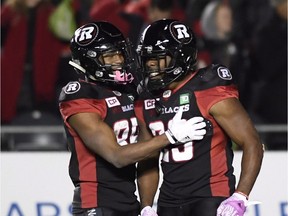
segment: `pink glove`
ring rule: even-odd
[[[239,193],[235,192],[228,198],[221,203],[217,210],[217,216],[243,216],[246,210],[248,203],[247,197]]]
[[[141,211],[141,212],[140,216],[158,216],[156,212],[149,206],[144,207]]]

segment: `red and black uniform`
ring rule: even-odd
[[[69,149],[71,152],[71,157],[69,167],[69,174],[75,186],[73,204],[73,213],[81,212],[82,209],[96,208],[111,209],[120,212],[138,211],[139,205],[135,194],[136,189],[135,182],[136,169],[135,164],[130,165],[123,168],[117,168],[105,160],[100,156],[90,151],[73,128],[68,124],[67,119],[71,116],[78,113],[98,113],[102,118],[114,131],[119,145],[123,145],[136,142],[138,125],[133,108],[133,104],[134,98],[132,94],[120,92],[102,85],[82,81],[77,82],[71,82],[66,85],[61,92],[59,100],[61,113],[64,120]]]
[[[163,156],[161,164],[163,173],[163,182],[160,191],[158,203],[158,207],[176,207],[182,206],[196,202],[201,198],[222,197],[228,197],[235,189],[235,178],[232,165],[233,155],[231,148],[232,142],[209,113],[209,109],[216,103],[227,98],[238,98],[238,91],[233,83],[231,74],[227,68],[220,65],[212,65],[209,67],[201,69],[190,75],[190,78],[178,88],[173,90],[164,90],[159,96],[154,99],[145,99],[145,95],[135,103],[135,111],[139,121],[144,122],[154,135],[162,134],[167,129],[170,122],[180,106],[184,106],[183,119],[189,119],[196,116],[202,116],[205,120],[207,124],[206,128],[207,132],[203,139],[198,141],[188,142],[183,145],[173,145],[166,147],[163,151]],[[157,115],[156,108],[161,103],[161,111]]]

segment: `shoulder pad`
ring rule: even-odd
[[[227,67],[218,64],[216,65],[215,66],[214,64],[210,66],[205,68],[200,69],[195,77],[199,81],[200,79],[201,86],[208,88],[216,86],[224,86],[234,84],[234,79],[233,81],[232,75],[230,71]]]
[[[59,101],[67,101],[82,98],[96,98],[98,94],[96,88],[90,89],[92,88],[91,84],[85,82],[73,81],[71,82],[70,82],[65,86],[63,87],[59,97]]]
[[[69,82],[67,85],[62,88],[62,91],[66,94],[74,94],[80,90],[81,86],[80,82],[76,81],[72,81],[74,82]]]
[[[225,80],[232,80],[232,75],[229,69],[226,67],[222,65],[213,65],[212,67],[212,71],[216,71],[219,78]]]

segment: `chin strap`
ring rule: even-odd
[[[86,73],[86,71],[83,67],[76,63],[70,60],[69,63],[70,65],[79,70],[83,72],[84,73]]]

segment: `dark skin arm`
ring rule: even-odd
[[[72,116],[68,119],[68,122],[81,138],[84,143],[90,150],[99,155],[112,164],[116,167],[119,168],[135,163],[148,157],[154,153],[158,151],[167,145],[170,144],[165,134],[153,138],[147,141],[143,142],[139,142],[136,144],[120,146],[117,142],[114,132],[101,118],[99,114],[95,113],[79,113]]]
[[[262,143],[258,134],[250,118],[239,101],[235,98],[230,98],[219,102],[212,106],[210,110],[210,114],[214,117],[217,122],[225,131],[232,140],[237,144],[238,144],[243,151],[241,166],[241,172],[239,182],[236,189],[237,190],[242,192],[248,196],[252,189],[260,170],[262,162],[264,152]]]
[[[141,209],[145,207],[146,206],[150,206],[152,207],[154,199],[154,197],[158,188],[159,178],[159,156],[160,152],[156,152],[148,158],[139,162],[137,168],[137,181],[140,200],[141,205]],[[148,140],[152,138],[153,136],[143,124],[139,123],[140,129],[140,131],[138,139],[140,141]]]

